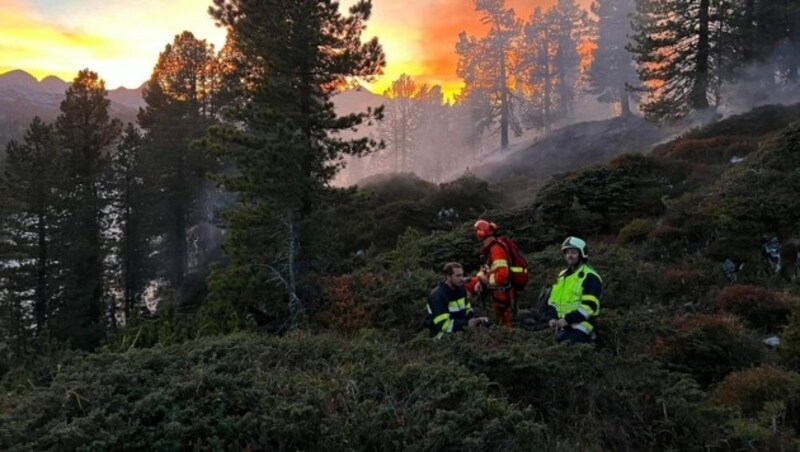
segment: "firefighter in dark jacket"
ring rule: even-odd
[[[602,293],[602,280],[600,276],[587,262],[589,257],[587,243],[581,239],[576,237],[568,237],[563,243],[561,249],[567,263],[568,267],[559,274],[557,282],[553,285],[549,297],[546,316],[550,319],[548,325],[556,331],[558,342],[568,341],[572,343],[588,343],[592,341],[595,335],[594,331],[596,318],[600,311],[600,301]]]
[[[444,279],[430,294],[427,306],[428,313],[426,323],[430,329],[432,337],[439,338],[456,331],[461,331],[467,328],[474,328],[485,323],[488,319],[475,317],[471,305],[466,296],[466,292],[464,288],[464,271],[462,265],[455,262],[450,262],[443,267]]]

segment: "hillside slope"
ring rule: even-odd
[[[609,161],[618,155],[634,152],[645,152],[655,144],[665,139],[671,131],[657,126],[636,116],[629,116],[574,124],[555,131],[546,137],[505,156],[501,156],[476,166],[471,170],[478,176],[491,182],[496,182],[512,176],[524,176],[530,178],[545,178],[554,174]]]
[[[536,196],[517,208],[498,207],[487,183],[471,175],[438,187],[407,175],[371,179],[317,219],[324,228],[325,255],[315,256],[328,272],[318,274],[321,297],[308,305],[308,317],[302,328],[279,336],[271,324],[258,324],[245,308],[285,314],[285,299],[276,295],[263,305],[205,304],[191,317],[165,311],[120,329],[102,352],[87,356],[61,352],[4,373],[0,397],[0,448],[12,450],[68,449],[329,450],[799,450],[800,444],[800,237],[800,108],[766,107],[689,132],[646,153],[628,154],[548,179]],[[552,332],[518,320],[512,330],[491,327],[432,341],[422,325],[428,294],[445,262],[459,260],[470,274],[480,266],[471,225],[477,216],[489,217],[518,242],[529,259],[531,283],[517,298],[523,311],[540,308],[539,288],[551,284],[564,264],[558,245],[569,234],[588,240],[591,264],[603,277],[603,292],[596,345],[556,346]],[[490,313],[485,299],[473,298],[473,307],[482,315]],[[777,258],[763,251],[773,238],[781,243]]]

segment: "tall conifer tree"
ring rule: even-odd
[[[639,77],[649,92],[642,105],[645,115],[652,119],[677,119],[694,112],[707,110],[719,104],[719,87],[729,68],[726,63],[730,52],[724,47],[736,45],[730,37],[732,16],[730,0],[637,0],[636,11],[633,16],[634,42],[628,47],[635,55]]]
[[[214,121],[222,105],[214,99],[221,86],[213,46],[196,38],[189,32],[182,32],[161,53],[143,94],[146,105],[139,115],[139,123],[146,133],[145,153],[146,153],[148,184],[160,191],[152,210],[158,231],[162,238],[161,245],[157,251],[162,275],[173,289],[182,290],[189,269],[188,235],[198,216],[198,203],[201,199],[204,176],[210,167],[202,152],[190,147],[191,142],[205,135],[207,129]]]
[[[66,159],[65,182],[62,187],[64,216],[59,226],[59,240],[62,251],[59,258],[64,270],[64,292],[57,315],[58,333],[76,347],[90,349],[98,345],[104,336],[107,323],[105,271],[105,261],[108,254],[106,235],[110,219],[107,212],[109,194],[105,177],[111,147],[119,137],[122,123],[109,117],[109,102],[104,81],[87,69],[80,72],[66,92],[66,96],[60,107],[61,113],[56,120],[56,131]]]
[[[628,36],[632,33],[629,16],[635,9],[635,0],[596,0],[592,5],[592,11],[597,17],[595,41],[596,47],[592,61],[587,74],[589,83],[588,92],[597,96],[598,100],[602,102],[619,102],[621,115],[625,116],[631,114],[630,103],[631,92],[628,88],[638,86],[638,80],[633,63],[633,55],[625,48],[629,42]]]
[[[61,161],[52,124],[46,124],[37,117],[31,123],[22,143],[10,142],[6,148],[6,160],[0,179],[0,266],[0,291],[2,299],[2,328],[16,355],[25,349],[31,325],[38,336],[46,332],[54,298],[58,295],[58,270],[54,257],[54,230],[57,224],[60,204],[57,191],[62,173]]]
[[[237,172],[218,176],[226,190],[237,193],[239,205],[228,216],[228,231],[224,246],[230,261],[229,267],[212,275],[211,299],[223,303],[233,302],[244,308],[266,311],[269,316],[294,323],[303,309],[303,301],[315,297],[314,285],[308,278],[313,271],[312,240],[322,240],[312,220],[315,212],[323,205],[330,190],[329,183],[340,168],[342,155],[363,155],[377,148],[379,144],[370,138],[355,139],[343,138],[337,133],[355,128],[376,115],[371,111],[338,117],[330,96],[354,77],[368,78],[379,73],[384,63],[384,54],[376,38],[362,43],[361,37],[371,13],[371,1],[361,0],[350,7],[349,16],[340,13],[338,2],[327,0],[215,0],[211,12],[219,24],[229,28],[238,49],[256,69],[248,72],[246,100],[243,105],[232,108],[226,125],[212,128],[205,144],[219,156],[235,163]]]
[[[514,65],[516,40],[519,36],[521,25],[512,8],[505,8],[505,0],[475,0],[475,9],[482,14],[481,21],[490,27],[486,36],[480,38],[472,37],[462,32],[456,45],[456,52],[459,58],[457,73],[464,81],[465,87],[462,91],[463,102],[471,105],[470,110],[479,133],[491,129],[497,124],[501,148],[508,148],[511,129],[516,135],[521,135],[521,128],[514,112],[512,90],[514,83]]]

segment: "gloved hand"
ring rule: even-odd
[[[470,328],[485,327],[490,325],[490,320],[486,317],[475,317],[471,319],[468,322]]]

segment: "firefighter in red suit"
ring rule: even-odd
[[[482,295],[485,290],[491,297],[491,305],[495,315],[495,323],[511,328],[512,310],[515,294],[510,282],[510,257],[506,249],[496,240],[497,225],[486,220],[480,218],[474,225],[476,236],[482,245],[480,254],[483,264],[480,272],[466,284],[466,290],[472,294]]]

